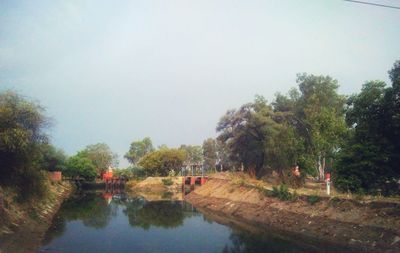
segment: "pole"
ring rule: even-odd
[[[326,183],[327,191],[327,195],[330,195],[330,181],[327,180]]]

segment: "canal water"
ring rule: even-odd
[[[72,197],[63,204],[51,227],[48,231],[41,247],[38,252],[55,253],[76,253],[80,252],[87,253],[93,252],[97,253],[150,252],[188,252],[192,253],[219,252],[319,252],[315,248],[309,247],[262,234],[254,234],[229,225],[220,224],[210,219],[207,215],[197,211],[188,202],[167,200],[159,201],[148,201],[141,197],[118,194],[113,195],[99,192],[83,192]]]

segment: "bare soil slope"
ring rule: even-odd
[[[266,196],[257,189],[238,185],[226,177],[217,175],[204,185],[188,195],[184,198],[196,207],[229,217],[243,220],[258,227],[277,230],[283,235],[289,233],[298,237],[307,237],[311,240],[320,240],[339,245],[354,251],[391,252],[400,252],[400,205],[396,203],[375,201],[361,202],[347,199],[329,198],[323,198],[318,202],[312,205],[307,200],[307,196],[302,196],[297,200],[292,202],[280,200],[276,198]]]

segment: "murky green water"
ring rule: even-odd
[[[262,234],[253,234],[237,228],[219,224],[193,208],[190,204],[180,201],[165,201],[149,202],[140,197],[132,197],[122,194],[112,196],[93,192],[87,192],[75,196],[64,203],[47,234],[40,252],[68,253],[113,252],[188,252],[192,253],[201,252],[319,252],[316,248],[297,244]]]

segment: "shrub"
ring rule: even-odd
[[[312,205],[316,204],[315,203],[319,202],[321,198],[317,195],[310,195],[309,197],[308,195],[307,201]]]
[[[270,194],[270,196],[278,198],[281,200],[286,201],[293,201],[297,199],[298,198],[297,193],[292,194],[289,190],[287,185],[283,184],[278,187],[274,186],[272,192],[267,194]]]
[[[169,178],[165,178],[167,179],[162,179],[162,181],[165,186],[169,186],[173,185],[173,181]]]
[[[162,194],[162,199],[170,199],[173,195],[173,193],[171,192],[167,192],[169,191],[165,192]]]

